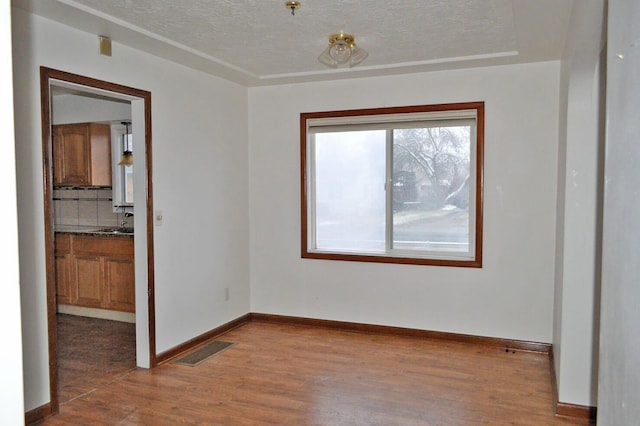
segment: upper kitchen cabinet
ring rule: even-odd
[[[54,186],[112,186],[111,161],[111,133],[109,124],[87,123],[56,125],[52,126],[53,150],[53,168]]]

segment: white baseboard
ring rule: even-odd
[[[103,319],[122,322],[135,323],[135,313],[124,312],[90,308],[68,305],[57,305],[57,312],[59,313],[79,316]]]

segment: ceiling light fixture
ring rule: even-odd
[[[368,54],[365,50],[359,47],[355,43],[355,37],[350,34],[340,33],[329,36],[329,46],[318,56],[318,61],[332,68],[350,68],[357,65],[367,58]]]
[[[122,136],[123,153],[122,158],[118,165],[123,166],[133,166],[132,141],[132,136],[129,132],[129,125],[131,125],[131,122],[121,122],[125,127],[125,132]]]
[[[297,1],[288,1],[286,2],[285,3],[285,7],[291,10],[291,14],[294,15],[295,15],[295,10],[301,7],[301,3]]]

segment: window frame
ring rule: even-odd
[[[484,102],[472,102],[361,109],[301,113],[300,117],[301,225],[301,258],[332,260],[421,265],[482,268],[483,229],[484,145]],[[308,223],[309,219],[309,205],[313,196],[309,178],[309,165],[313,160],[309,147],[310,128],[309,121],[320,119],[353,119],[353,123],[367,123],[367,117],[375,117],[379,120],[382,115],[394,115],[442,112],[449,112],[453,113],[465,110],[476,110],[475,161],[475,220],[474,224],[475,229],[474,254],[473,259],[448,259],[424,257],[425,254],[413,256],[400,254],[380,253],[381,254],[314,251],[309,249],[309,231],[313,225]],[[385,234],[390,232],[386,223],[385,228]]]
[[[126,166],[118,164],[122,158],[123,150],[123,145],[122,140],[124,135],[127,134],[128,143],[133,153],[133,136],[131,132],[127,133],[124,125],[117,124],[112,124],[111,128],[112,140],[112,165],[112,209],[114,213],[133,212],[134,204],[135,200],[128,201],[126,195],[127,191],[126,189],[129,178],[133,180],[133,166]],[[129,177],[127,177],[127,167],[131,167],[131,172]]]

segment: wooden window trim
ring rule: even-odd
[[[482,268],[483,229],[484,145],[484,102],[457,103],[362,109],[300,113],[300,155],[301,173],[300,177],[301,199],[301,258],[332,260],[421,265]],[[387,114],[399,114],[446,111],[469,110],[474,108],[477,114],[476,133],[476,163],[475,226],[475,258],[471,260],[432,259],[415,257],[407,257],[376,255],[310,252],[308,248],[308,207],[307,175],[307,122],[311,119],[339,117],[373,116]]]

